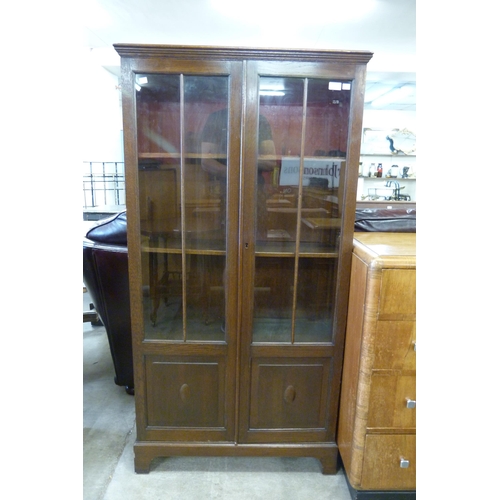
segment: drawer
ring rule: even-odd
[[[361,489],[386,490],[414,490],[416,486],[416,435],[366,435],[361,484]],[[402,460],[406,461],[407,467],[402,467]]]
[[[415,320],[416,316],[416,270],[390,269],[382,271],[382,283],[380,292],[379,315],[379,320]]]
[[[416,426],[416,408],[408,408],[413,404],[408,404],[408,400],[416,401],[416,380],[415,373],[405,374],[376,370],[372,372],[368,413],[367,428],[395,428],[414,429]]]
[[[374,345],[374,360],[373,369],[379,369],[402,370],[416,370],[416,353],[415,349],[416,335],[416,325],[415,321],[378,321],[377,324]]]

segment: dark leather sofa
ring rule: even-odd
[[[88,231],[83,241],[83,279],[98,314],[106,330],[116,375],[115,384],[125,387],[128,394],[134,394],[129,287],[128,276],[128,263],[126,211],[101,221]],[[356,209],[355,231],[398,232],[416,232],[416,209]]]
[[[134,382],[133,371],[129,289],[128,274],[128,256],[127,241],[126,212],[122,212],[116,215],[98,222],[95,226],[88,231],[83,240],[83,280],[88,291],[93,304],[106,330],[111,354],[115,371],[115,383],[120,386],[124,386],[127,394],[134,394]]]
[[[364,209],[356,209],[355,220],[355,231],[366,232],[412,232],[416,233],[416,209],[398,209],[366,208]]]

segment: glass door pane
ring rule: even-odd
[[[282,184],[281,175],[286,176],[283,170],[283,164],[288,158],[298,163],[301,153],[303,114],[304,78],[291,78],[261,77],[259,85],[259,124],[258,169],[256,191],[256,241],[255,264],[253,342],[291,342],[293,315],[295,264],[298,200],[298,187],[296,183]]]
[[[225,221],[226,211],[228,77],[222,76],[163,75],[137,75],[136,90],[139,167],[139,187],[143,257],[144,324],[146,338],[183,341],[224,341],[225,337],[223,322],[225,305],[224,274],[226,255]]]
[[[259,129],[271,130],[265,134],[259,133],[259,162],[256,191],[256,245],[255,264],[253,342],[331,342],[333,321],[341,223],[341,189],[345,168],[350,100],[350,83],[320,79],[261,77],[259,89]]]
[[[184,131],[186,155],[186,161],[184,169],[184,185],[185,239],[186,257],[192,267],[188,272],[189,279],[186,283],[187,322],[188,338],[192,340],[211,341],[225,339],[225,326],[224,321],[225,309],[226,227],[228,150],[228,78],[223,76],[185,76],[185,112]]]
[[[331,342],[334,312],[341,226],[341,188],[345,172],[349,116],[350,110],[350,82],[335,81],[324,79],[308,79],[307,84],[307,102],[305,136],[305,152],[302,174],[301,212],[299,224],[300,232],[300,247],[298,267],[294,337],[295,342]]]

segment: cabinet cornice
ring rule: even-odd
[[[201,57],[222,60],[271,60],[282,59],[286,60],[343,62],[367,64],[373,56],[373,52],[365,51],[298,49],[291,49],[269,48],[251,49],[243,47],[226,47],[165,45],[129,44],[117,43],[114,47],[121,57],[150,57],[161,56],[168,53],[168,58],[197,59]]]

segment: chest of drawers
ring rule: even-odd
[[[369,494],[386,492],[384,498],[389,499],[398,492],[397,498],[415,498],[416,474],[416,276],[415,233],[356,233],[354,243],[339,422],[339,449],[353,498],[370,498]]]

